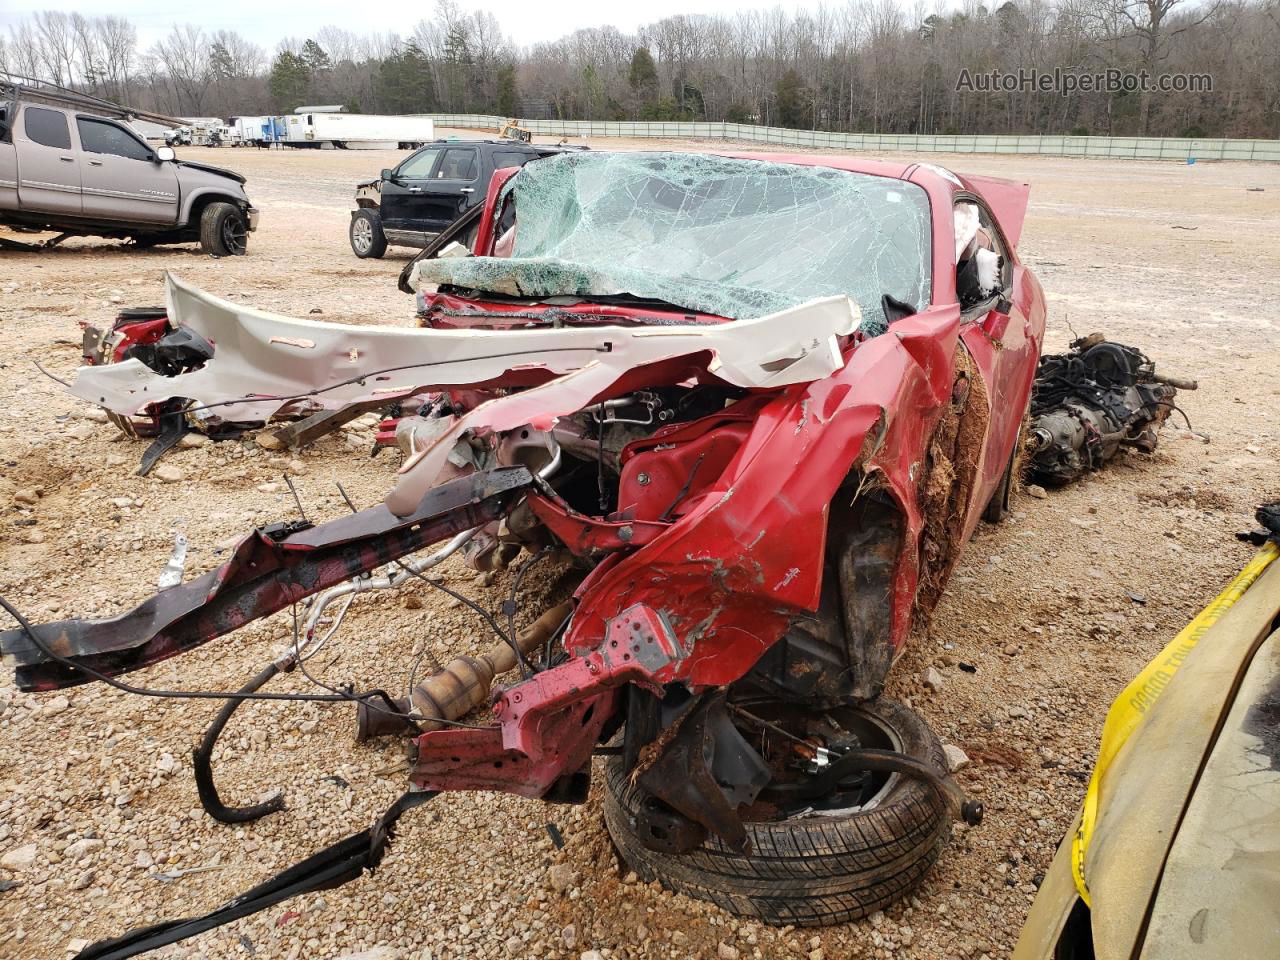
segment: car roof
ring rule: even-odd
[[[520,141],[505,139],[493,139],[489,138],[471,139],[438,138],[429,145],[442,144],[467,145],[475,145],[490,144],[516,147],[530,149],[534,149],[533,145]]]
[[[844,171],[904,180],[919,184],[932,192],[939,191],[945,194],[972,193],[982,197],[991,208],[1009,244],[1014,246],[1018,244],[1027,207],[1030,185],[1024,181],[959,173],[930,162],[908,162],[843,155],[761,153],[722,153],[723,156],[805,166],[821,166]]]

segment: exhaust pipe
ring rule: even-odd
[[[516,667],[516,654],[508,644],[499,643],[477,657],[462,656],[454,659],[441,671],[416,684],[408,697],[393,701],[402,714],[398,716],[386,710],[371,708],[364,700],[358,704],[356,740],[364,741],[373,737],[389,735],[411,735],[441,728],[445,721],[459,720],[488,700],[494,678]],[[566,601],[543,613],[532,625],[517,635],[517,646],[524,655],[541,648],[573,611],[573,601]],[[409,720],[410,714],[421,719]]]

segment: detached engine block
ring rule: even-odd
[[[1104,465],[1125,445],[1150,453],[1156,448],[1159,428],[1175,408],[1177,389],[1196,390],[1195,381],[1157,375],[1152,361],[1138,349],[1109,341],[1098,333],[1074,341],[1066,354],[1044,355],[1040,359],[1031,401],[1032,420],[1028,444],[1030,472],[1038,482],[1060,486]]]

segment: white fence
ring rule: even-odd
[[[877,152],[1027,154],[1161,160],[1234,160],[1280,162],[1280,141],[1270,140],[1011,135],[931,135],[863,134],[791,129],[731,123],[522,120],[521,125],[539,135],[574,137],[615,137],[681,139],[718,139],[810,148]],[[495,116],[428,114],[440,126],[498,130],[507,119]]]

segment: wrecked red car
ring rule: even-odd
[[[439,245],[413,267],[421,328],[356,327],[279,317],[217,299],[170,279],[166,329],[144,344],[131,338],[138,318],[96,336],[101,365],[82,368],[71,391],[121,417],[220,431],[383,406],[406,457],[385,503],[320,525],[294,521],[252,531],[220,569],[169,588],[119,618],[21,626],[0,639],[25,691],[113,678],[205,643],[263,615],[306,603],[294,650],[238,695],[245,699],[332,634],[320,612],[362,590],[399,586],[456,551],[483,570],[559,561],[577,578],[571,597],[540,611],[476,609],[478,625],[498,638],[490,656],[458,659],[401,693],[329,691],[315,698],[357,700],[361,736],[408,735],[416,746],[408,793],[374,828],[313,857],[209,916],[131,934],[84,956],[128,956],[376,866],[397,816],[441,790],[496,790],[569,803],[586,800],[594,756],[604,756],[605,816],[618,849],[641,877],[775,923],[820,924],[856,918],[886,906],[916,885],[945,846],[951,818],[980,818],[948,776],[940,743],[915,713],[880,694],[912,627],[926,621],[976,524],[1003,516],[1046,320],[1042,291],[1016,254],[1029,189],[1023,184],[954,174],[936,166],[834,157],[594,153],[554,157],[494,176],[473,249]],[[262,815],[224,807],[197,752],[202,798],[219,819]]]

